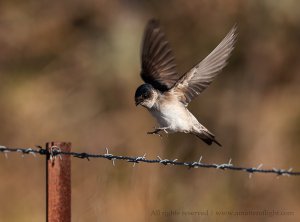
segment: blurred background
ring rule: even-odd
[[[137,1],[74,0],[58,1],[32,0],[28,1],[2,0],[0,4],[0,144],[13,147],[32,147],[37,144],[42,145],[49,141],[70,141],[73,145],[73,151],[99,153],[104,153],[107,146],[112,154],[135,156],[147,154],[146,158],[162,158],[197,161],[201,155],[205,163],[223,163],[232,158],[233,165],[254,167],[262,163],[264,168],[289,168],[300,169],[299,157],[300,127],[300,64],[299,60],[300,42],[300,2],[295,0],[278,1],[268,0],[238,1],[207,0]],[[250,180],[247,173],[207,169],[188,169],[180,167],[140,164],[133,168],[131,164],[117,161],[115,168],[108,160],[95,160],[89,161],[72,159],[72,221],[239,221],[300,221],[300,178],[255,174]],[[175,134],[161,137],[145,134],[157,124],[146,109],[134,106],[134,92],[142,82],[140,76],[140,48],[144,27],[150,18],[158,18],[174,51],[180,75],[187,71],[213,50],[235,23],[238,27],[238,40],[228,65],[210,87],[190,104],[190,108],[200,122],[216,135],[224,147],[208,146],[194,136]],[[0,221],[45,221],[45,160],[11,153],[7,159],[0,154]],[[295,212],[293,216],[217,216],[216,211],[247,211],[252,210],[274,210]],[[160,216],[152,214],[153,210],[208,211],[210,216]]]

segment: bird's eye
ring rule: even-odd
[[[150,97],[150,93],[146,92],[148,93],[144,93],[143,96],[143,98],[149,98]]]

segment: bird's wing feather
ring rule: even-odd
[[[147,25],[144,33],[144,37],[141,56],[142,69],[141,74],[142,79],[147,83],[151,84],[155,88],[161,91],[166,91],[173,87],[177,81],[179,77],[177,76],[176,67],[173,54],[164,34],[161,29],[158,22],[155,20],[150,20]]]
[[[190,103],[192,99],[198,95],[207,88],[221,70],[226,64],[227,60],[229,57],[233,49],[236,36],[235,31],[236,33],[236,26],[234,26],[227,35],[211,53],[204,59],[188,72],[182,76],[170,91],[178,96],[180,101],[184,103],[186,106]]]

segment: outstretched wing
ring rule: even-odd
[[[226,64],[229,57],[234,47],[234,43],[236,38],[236,26],[234,26],[223,40],[219,44],[209,55],[193,68],[188,72],[182,76],[170,91],[171,93],[175,93],[185,105],[188,105],[192,99],[198,95],[207,88],[217,75],[222,69]]]
[[[142,50],[141,60],[142,66],[141,77],[145,82],[151,84],[155,88],[161,91],[166,91],[173,87],[179,78],[176,71],[176,66],[172,52],[168,42],[167,41],[164,34],[161,30],[158,21],[154,20],[150,20],[147,25],[145,30],[143,43]]]

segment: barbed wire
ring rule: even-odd
[[[159,156],[157,156],[157,159],[146,159],[146,155],[134,157],[130,156],[122,156],[114,155],[109,152],[108,148],[105,148],[107,153],[101,154],[93,154],[82,152],[66,152],[62,151],[56,146],[52,146],[49,150],[45,149],[38,145],[37,148],[10,148],[0,145],[0,152],[4,153],[5,157],[8,158],[8,153],[16,152],[21,153],[23,157],[27,154],[32,155],[35,157],[38,155],[44,155],[49,157],[53,162],[58,156],[61,160],[63,155],[70,156],[77,158],[90,160],[92,158],[101,158],[111,160],[115,167],[115,160],[121,160],[126,161],[133,164],[133,166],[141,162],[146,163],[158,164],[178,166],[183,166],[189,168],[211,168],[225,170],[241,171],[249,173],[249,179],[255,173],[275,174],[278,176],[300,176],[300,172],[295,172],[291,167],[287,170],[274,168],[270,169],[262,169],[263,164],[260,164],[256,167],[243,167],[233,166],[231,158],[228,163],[218,164],[209,164],[201,162],[202,160],[202,155],[198,161],[190,162],[181,162],[177,159],[171,160],[167,159],[163,159]]]

